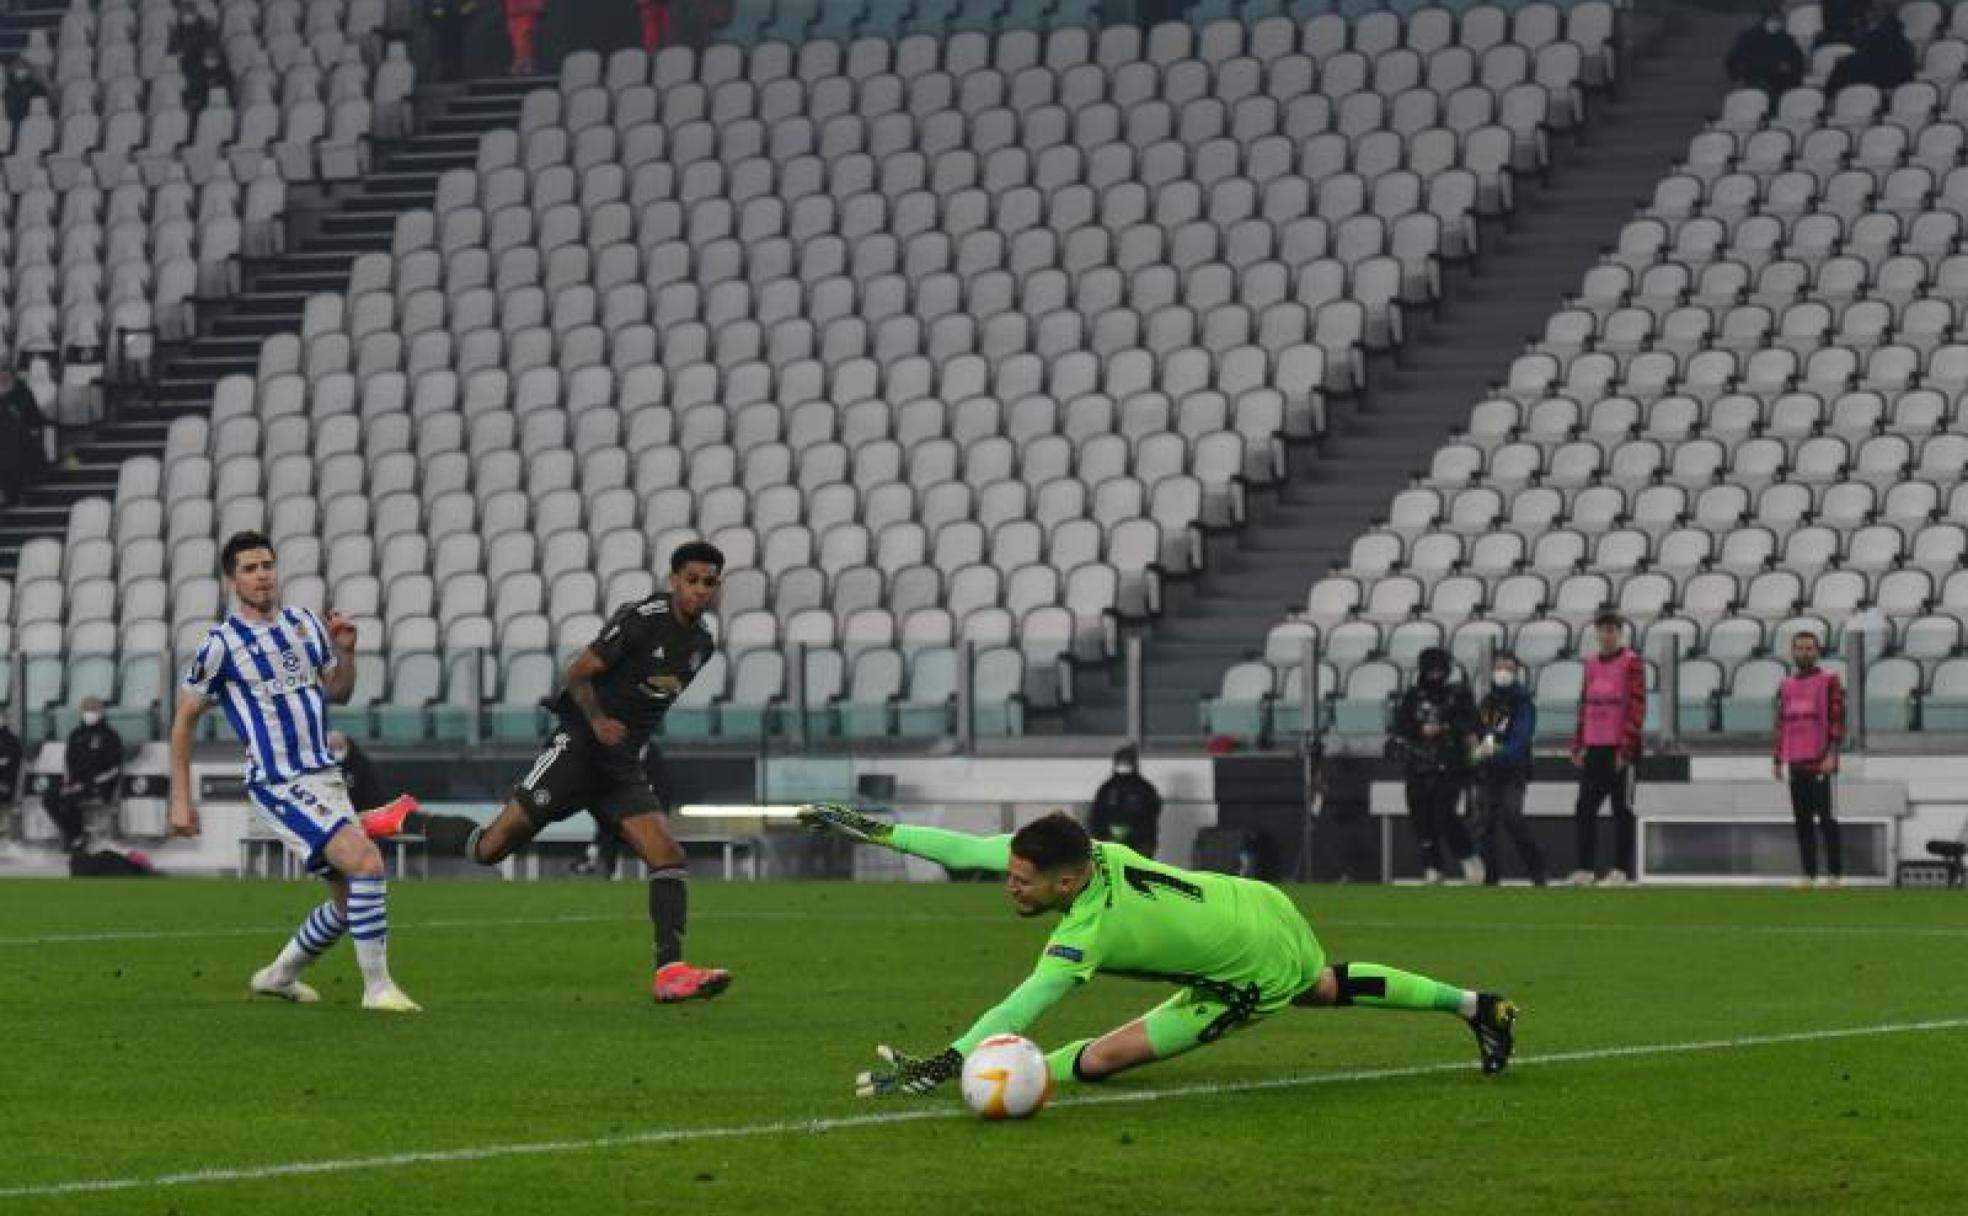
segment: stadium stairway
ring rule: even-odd
[[[490,129],[516,125],[525,93],[553,80],[499,77],[420,91],[417,109],[434,113],[418,134],[376,150],[374,169],[352,188],[332,196],[301,233],[290,233],[291,249],[279,257],[243,264],[243,291],[223,301],[200,300],[199,337],[164,355],[153,383],[139,397],[122,399],[110,421],[99,426],[74,452],[68,466],[54,471],[19,504],[0,512],[0,578],[13,574],[22,545],[37,536],[62,535],[73,503],[88,496],[114,496],[120,464],[131,457],[162,454],[170,422],[183,415],[209,413],[218,380],[233,373],[255,374],[262,342],[271,334],[299,331],[306,298],[313,293],[343,291],[356,256],[389,249],[398,213],[432,204],[440,173],[473,164],[480,136]],[[0,24],[0,39],[12,31],[11,18]]]
[[[1276,494],[1253,498],[1246,528],[1211,543],[1206,574],[1170,587],[1146,643],[1145,733],[1152,737],[1196,737],[1198,696],[1215,695],[1227,665],[1260,652],[1268,629],[1303,601],[1311,582],[1347,557],[1352,540],[1385,513],[1391,497],[1428,466],[1434,452],[1543,327],[1550,312],[1577,289],[1582,277],[1718,106],[1725,91],[1720,55],[1743,25],[1743,17],[1674,5],[1646,10],[1662,19],[1656,31],[1640,31],[1643,50],[1628,65],[1617,101],[1594,96],[1591,122],[1583,142],[1554,141],[1556,171],[1548,184],[1521,194],[1511,231],[1484,230],[1485,249],[1476,272],[1453,277],[1441,315],[1414,328],[1398,364],[1376,364],[1365,400],[1333,404],[1327,436],[1310,452],[1294,453],[1292,477]],[[1123,674],[1114,670],[1084,673],[1070,728],[1119,734],[1125,729]]]

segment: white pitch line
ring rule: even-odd
[[[1751,936],[1810,937],[1841,936],[1968,937],[1968,928],[1877,925],[1744,925],[1689,923],[1533,922],[1450,920],[1435,922],[1312,917],[1315,930],[1356,929],[1442,932],[1673,933]],[[292,925],[271,924],[259,927],[220,927],[178,930],[78,931],[0,938],[0,948],[277,935],[292,932]],[[983,923],[1004,919],[987,914],[883,913],[821,913],[734,911],[700,913],[701,920],[809,921],[815,919],[893,923]],[[642,922],[644,917],[628,914],[528,917],[396,922],[396,932]]]
[[[947,1105],[844,1117],[693,1128],[658,1128],[604,1137],[513,1143],[465,1148],[197,1170],[142,1177],[86,1179],[0,1188],[0,1200],[144,1190],[431,1165],[468,1163],[505,1158],[594,1152],[623,1148],[784,1135],[814,1134],[904,1123],[965,1117],[961,1108]],[[1767,1046],[1966,1029],[1968,1016],[1933,1020],[1727,1038],[1588,1049],[1517,1058],[1513,1068],[1738,1050]],[[1201,1083],[1135,1091],[1113,1091],[1061,1099],[1053,1107],[1073,1108],[1222,1096],[1464,1072],[1472,1067],[1465,1061],[1327,1073],[1241,1082]]]

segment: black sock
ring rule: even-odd
[[[648,880],[648,903],[654,938],[656,967],[660,968],[683,959],[683,941],[687,917],[687,871],[679,867],[655,871]]]
[[[445,856],[461,856],[477,861],[468,850],[470,839],[480,829],[475,820],[461,816],[436,815],[414,812],[404,818],[403,833],[410,835],[422,835],[433,853]]]

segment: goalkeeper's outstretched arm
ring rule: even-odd
[[[941,864],[947,868],[1005,873],[1009,867],[1010,835],[980,836],[928,827],[890,824],[840,804],[820,804],[801,812],[799,818],[810,829],[832,832],[861,842],[875,844]]]
[[[1043,968],[1033,973],[999,1004],[981,1016],[965,1034],[943,1051],[928,1057],[916,1057],[887,1046],[878,1047],[879,1064],[856,1078],[856,1093],[863,1097],[887,1097],[902,1094],[924,1095],[933,1092],[940,1084],[961,1074],[964,1060],[977,1044],[994,1034],[1022,1032],[1080,982],[1069,973]]]

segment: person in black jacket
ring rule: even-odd
[[[1389,747],[1403,761],[1410,818],[1427,883],[1438,883],[1453,864],[1468,882],[1481,883],[1486,875],[1457,812],[1466,783],[1468,758],[1477,733],[1475,709],[1467,687],[1451,679],[1454,664],[1446,651],[1433,647],[1420,654],[1417,681],[1404,693],[1397,707]]]
[[[1139,773],[1138,753],[1129,745],[1115,752],[1112,773],[1095,794],[1088,830],[1095,840],[1118,842],[1147,857],[1154,858],[1157,847],[1162,800],[1155,786]]]
[[[1724,61],[1728,79],[1736,86],[1763,90],[1774,101],[1779,94],[1800,84],[1805,74],[1806,65],[1803,53],[1786,29],[1782,11],[1776,7],[1766,10],[1756,25],[1740,33]]]
[[[1913,80],[1917,72],[1918,57],[1896,14],[1876,15],[1858,39],[1853,52],[1839,60],[1828,79],[1825,92],[1828,96],[1836,94],[1849,85],[1868,84],[1886,93]]]
[[[21,741],[4,720],[0,720],[0,808],[11,808],[16,802],[23,757],[23,747]],[[5,823],[5,817],[0,815],[0,825]]]
[[[1485,868],[1485,882],[1494,886],[1500,879],[1498,835],[1509,833],[1533,883],[1543,887],[1547,880],[1543,857],[1524,819],[1523,807],[1531,772],[1532,744],[1537,724],[1534,700],[1524,686],[1519,661],[1510,651],[1499,651],[1493,660],[1491,689],[1477,710],[1479,740],[1475,752],[1477,772],[1472,794],[1478,851]]]
[[[16,58],[7,73],[3,96],[5,112],[10,123],[17,126],[30,115],[33,100],[37,98],[47,99],[49,95],[47,87],[27,61]]]
[[[123,742],[119,734],[104,719],[102,702],[94,697],[85,697],[81,704],[81,724],[70,734],[66,747],[63,779],[44,793],[43,808],[60,832],[64,849],[73,853],[86,847],[87,841],[83,812],[86,807],[111,802],[115,800],[123,762]]]
[[[45,432],[47,421],[32,390],[17,376],[11,366],[0,365],[0,434],[9,437],[0,446],[0,496],[10,505],[20,501],[28,489],[40,479],[46,468]]]

